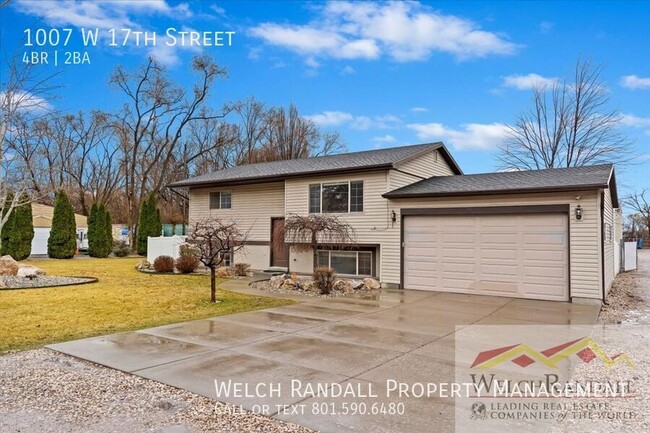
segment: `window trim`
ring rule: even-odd
[[[308,184],[308,213],[313,214],[317,213],[338,214],[363,214],[365,210],[365,184],[364,180],[349,180],[345,181],[322,182],[312,183]],[[343,212],[327,212],[323,211],[323,187],[333,185],[347,185],[348,189],[347,193],[348,197],[347,204],[347,211]],[[351,183],[356,182],[361,183],[361,194],[362,192],[361,206],[362,210],[358,211],[351,211],[352,203],[352,188]],[[311,186],[319,185],[319,212],[311,212]]]
[[[332,252],[341,252],[356,253],[356,257],[355,274],[340,274],[342,275],[346,275],[362,277],[374,277],[375,269],[376,266],[375,261],[375,251],[372,249],[326,249],[322,248],[316,250],[317,262],[318,265],[318,253],[327,253],[327,266],[331,267],[332,258],[331,256]],[[359,253],[370,253],[370,274],[359,274]]]
[[[212,210],[228,210],[232,209],[232,191],[228,190],[219,190],[217,191],[210,191],[209,194],[209,209]],[[222,200],[222,193],[226,193],[230,194],[230,207],[223,207]],[[218,207],[212,207],[212,195],[214,194],[219,194],[218,205]]]

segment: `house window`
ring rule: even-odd
[[[320,208],[321,194],[320,190],[321,188],[321,184],[311,184],[309,187],[309,213],[320,213],[321,207]]]
[[[314,184],[309,184],[309,213],[336,213],[363,212],[363,181],[352,181],[350,182],[345,182]]]
[[[232,265],[232,253],[230,252],[226,253],[225,253],[222,255],[223,259],[220,266],[223,266],[228,267]]]
[[[347,275],[361,275],[372,276],[372,258],[373,256],[371,251],[358,251],[336,250],[319,250],[317,253],[317,265],[334,268],[337,273]]]
[[[232,204],[231,197],[231,192],[223,191],[217,192],[211,192],[209,200],[210,202],[210,209],[230,209]]]

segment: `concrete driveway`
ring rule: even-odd
[[[594,324],[600,307],[564,303],[404,290],[383,290],[381,294],[307,300],[300,304],[87,339],[52,345],[51,349],[246,408],[259,411],[269,408],[268,415],[326,432],[355,431],[389,432],[452,431],[454,416],[453,399],[410,399],[404,415],[362,413],[366,410],[354,405],[370,401],[362,395],[370,384],[382,390],[388,378],[409,382],[454,382],[454,334],[456,327],[473,324],[520,325],[561,324]],[[342,398],[310,396],[306,387],[311,384],[354,389],[356,396]],[[231,393],[217,397],[214,380],[220,383],[237,382],[249,385],[248,396]],[[325,407],[317,405],[338,404],[342,401],[350,402],[347,412],[336,406],[337,415],[314,415],[314,409],[332,412],[332,406]],[[292,380],[301,380],[299,393],[291,393]],[[391,403],[380,395],[372,402]],[[295,405],[284,412],[278,405]],[[274,386],[281,387],[281,394],[273,393]]]

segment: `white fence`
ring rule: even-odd
[[[636,240],[631,242],[624,242],[623,259],[623,271],[628,271],[637,269],[637,244]]]
[[[147,261],[153,263],[156,258],[163,255],[169,256],[175,259],[179,257],[179,246],[186,242],[187,236],[172,236],[170,237],[148,237]]]

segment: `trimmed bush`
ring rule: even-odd
[[[69,259],[74,257],[77,248],[76,235],[76,227],[74,211],[66,193],[62,190],[57,193],[55,200],[52,227],[48,241],[48,255],[51,258],[64,259]]]
[[[117,257],[126,257],[130,253],[130,249],[126,242],[119,240],[121,241],[115,241],[113,244],[113,254]]]
[[[177,270],[182,273],[191,273],[195,271],[199,264],[199,261],[197,257],[192,255],[182,255],[176,259],[175,264]]]
[[[247,276],[248,272],[250,269],[250,264],[246,263],[235,263],[232,267],[233,274],[236,276],[240,276],[243,277]]]
[[[146,200],[142,203],[137,230],[137,253],[140,255],[147,255],[147,247],[148,237],[157,237],[162,235],[162,224],[159,211],[156,207],[156,198],[155,193],[151,193]]]
[[[174,259],[169,256],[163,255],[156,258],[153,263],[154,270],[159,273],[169,273],[174,271]]]
[[[316,267],[313,272],[313,283],[316,288],[320,293],[325,295],[330,294],[332,290],[334,285],[336,274],[335,269],[328,267]]]
[[[27,195],[23,194],[20,198],[19,202],[24,204],[13,209],[11,214],[2,229],[2,247],[0,250],[0,256],[5,255],[9,255],[18,261],[26,259],[31,254],[31,246],[34,234],[31,203]],[[7,199],[12,200],[9,196]]]

